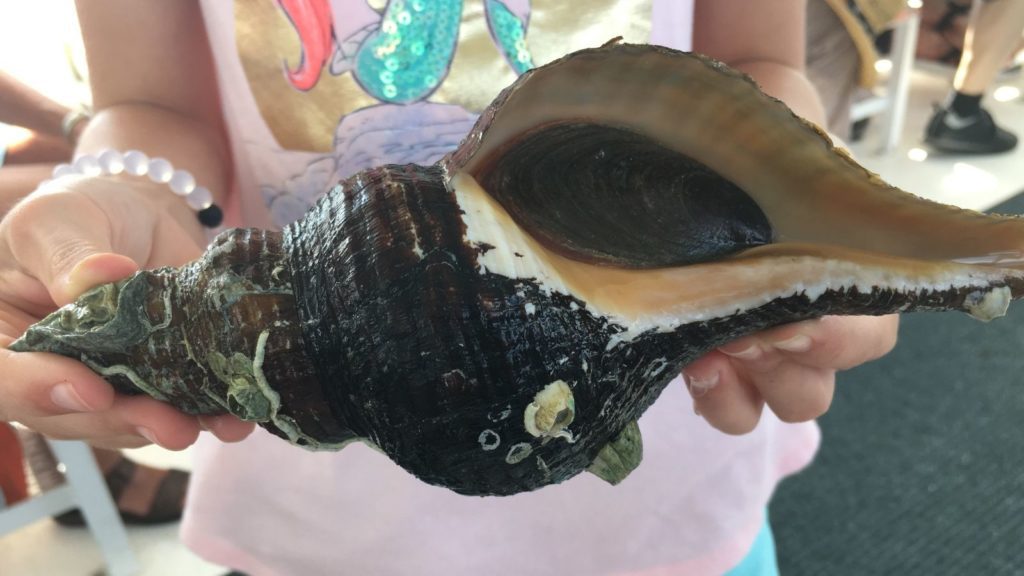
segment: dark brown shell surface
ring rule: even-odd
[[[918,310],[963,310],[988,320],[1024,291],[1019,261],[1024,244],[1024,225],[1015,219],[991,217],[931,203],[893,189],[835,150],[821,133],[760,92],[748,79],[704,58],[655,47],[613,45],[577,53],[526,74],[497,98],[456,152],[434,166],[382,166],[339,182],[305,217],[280,233],[238,228],[221,234],[200,261],[181,268],[143,272],[123,282],[98,288],[29,329],[11,349],[49,351],[80,359],[125,392],[150,394],[193,414],[232,412],[302,446],[331,450],[357,439],[371,444],[422,480],[466,494],[512,494],[565,480],[587,469],[617,483],[639,462],[640,442],[634,423],[684,365],[729,340],[767,327],[829,314],[880,314]]]

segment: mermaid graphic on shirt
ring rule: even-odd
[[[236,42],[246,75],[264,120],[283,150],[308,152],[301,168],[283,183],[261,182],[261,192],[276,225],[283,225],[301,216],[335,180],[383,163],[433,163],[456,146],[470,129],[477,115],[500,90],[528,69],[577,48],[598,45],[613,37],[629,35],[636,41],[646,40],[651,0],[601,0],[586,3],[587,10],[619,11],[624,18],[602,20],[620,23],[613,29],[579,26],[587,18],[576,3],[551,0],[278,0],[274,3],[241,1],[235,3]]]

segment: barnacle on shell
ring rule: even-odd
[[[824,134],[760,91],[749,79],[707,58],[651,46],[610,45],[579,52],[527,73],[497,97],[459,148],[435,166],[386,166],[362,172],[336,185],[303,219],[278,232],[239,228],[222,233],[200,260],[178,269],[151,270],[93,291],[29,329],[10,349],[50,351],[80,359],[126,393],[146,393],[193,414],[230,412],[308,448],[333,449],[355,440],[371,443],[420,479],[466,494],[512,494],[565,480],[587,469],[616,484],[639,464],[642,448],[636,420],[685,364],[735,337],[776,325],[831,314],[883,314],[916,310],[963,310],[985,320],[999,315],[1024,288],[1021,260],[1024,225],[1015,218],[986,216],[926,201],[894,189],[835,149]]]

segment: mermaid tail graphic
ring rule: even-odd
[[[356,57],[355,76],[366,91],[385,102],[398,103],[411,103],[425,98],[437,88],[445,77],[455,51],[462,11],[462,0],[391,0],[382,15],[380,28],[363,43]]]
[[[315,85],[319,78],[322,69],[331,53],[333,35],[330,5],[325,1],[287,0],[278,0],[278,4],[285,13],[299,34],[303,49],[299,65],[294,71],[289,69],[287,63],[284,64],[286,75],[290,83],[299,90],[308,91]]]
[[[505,56],[511,67],[515,70],[517,74],[521,74],[534,67],[533,60],[526,43],[526,35],[527,23],[509,9],[502,0],[485,0],[485,6],[488,23],[492,37]]]
[[[309,90],[314,86],[329,59],[331,74],[350,73],[366,92],[382,102],[406,104],[426,99],[438,88],[447,76],[457,46],[464,0],[390,0],[381,13],[379,22],[354,31],[341,40],[335,36],[329,0],[277,0],[297,31],[303,48],[301,61],[296,70],[286,70],[289,81],[296,89]],[[526,43],[526,20],[513,13],[502,0],[484,0],[485,13],[493,40],[517,75],[533,67],[533,61]]]

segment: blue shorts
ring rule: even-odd
[[[735,567],[723,576],[779,576],[774,539],[766,513],[764,523],[746,557]]]

